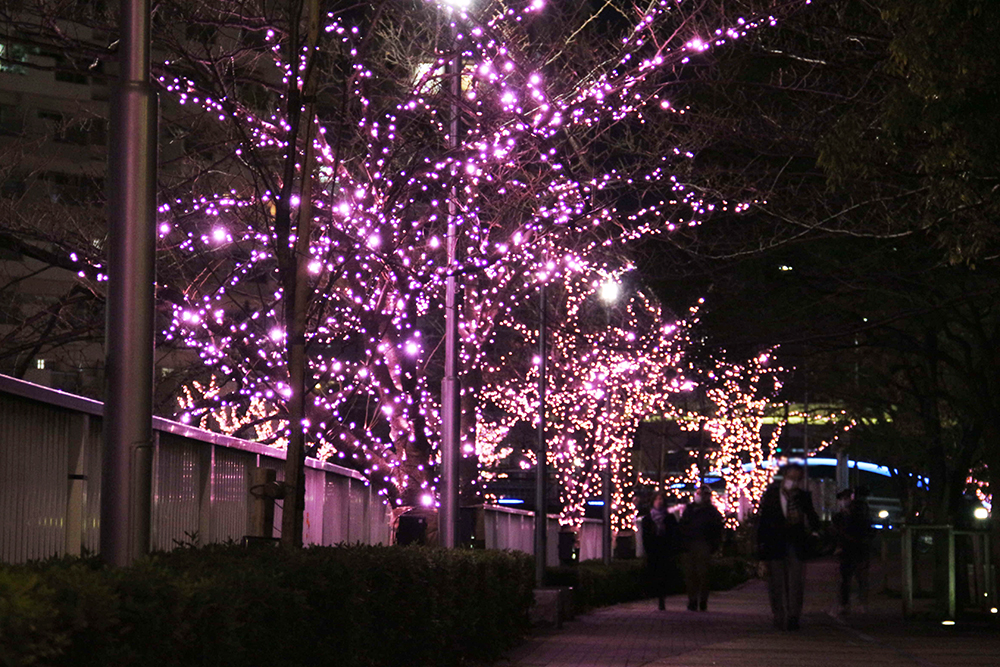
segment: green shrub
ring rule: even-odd
[[[46,659],[56,656],[69,643],[69,632],[55,623],[56,611],[53,591],[44,584],[41,577],[32,573],[18,573],[3,567],[0,571],[0,665],[27,665],[44,664]]]
[[[0,665],[9,665],[186,667],[261,664],[364,667],[424,664],[449,665],[492,660],[520,639],[527,628],[533,585],[531,558],[516,553],[363,546],[318,547],[295,551],[215,546],[152,555],[125,569],[106,569],[96,562],[67,559],[0,569]]]
[[[548,568],[546,575],[546,586],[573,586],[573,603],[577,609],[582,610],[645,598],[649,596],[645,570],[645,562],[641,559],[630,560],[615,560],[609,565],[605,565],[599,560],[584,561],[576,565]]]
[[[648,598],[650,594],[644,559],[614,560],[608,567],[599,560],[584,561],[577,565],[548,568],[546,572],[546,586],[570,586],[574,588],[573,600],[576,607],[582,610]],[[754,576],[755,565],[746,559],[737,557],[715,557],[710,561],[709,578],[711,590],[727,590],[746,581]],[[670,579],[669,595],[684,592],[683,573],[678,565]]]
[[[752,561],[746,558],[735,556],[726,556],[711,559],[709,567],[709,580],[711,590],[720,591],[731,589],[743,583],[756,576],[756,561]]]

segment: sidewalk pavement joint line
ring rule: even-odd
[[[862,640],[884,649],[888,650],[911,661],[915,664],[925,667],[940,667],[935,663],[931,662],[888,644],[880,641],[875,638],[849,626],[841,619],[833,619],[837,621],[835,626],[839,629],[855,636]]]

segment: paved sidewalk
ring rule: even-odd
[[[557,629],[539,634],[511,653],[503,664],[509,667],[623,667],[648,666],[805,667],[893,666],[946,667],[1000,667],[1000,632],[996,624],[945,627],[932,622],[902,622],[899,601],[873,595],[867,613],[836,620],[826,613],[833,604],[836,566],[833,562],[817,562],[809,565],[802,629],[795,632],[777,631],[772,625],[764,581],[754,580],[732,591],[711,594],[708,613],[686,611],[686,596],[668,597],[666,611],[657,611],[654,601],[627,603],[585,614]]]

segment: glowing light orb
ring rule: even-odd
[[[606,280],[601,286],[599,294],[602,301],[607,304],[614,304],[618,299],[621,292],[621,287],[619,283],[613,280]]]

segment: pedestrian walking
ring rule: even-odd
[[[780,629],[799,630],[804,593],[805,560],[808,556],[808,542],[812,533],[819,528],[819,519],[813,505],[811,494],[806,487],[804,467],[797,464],[788,464],[780,469],[778,474],[781,479],[774,481],[766,490],[761,500],[758,519],[757,542],[759,558],[766,563],[770,602],[775,626]]]
[[[644,550],[646,555],[646,566],[651,595],[658,598],[658,609],[665,610],[665,597],[668,593],[676,572],[676,556],[679,544],[678,523],[676,519],[667,508],[665,494],[657,493],[654,497],[650,512],[641,520],[641,530]]]
[[[721,514],[712,502],[713,491],[709,486],[702,484],[695,497],[685,508],[680,521],[680,529],[682,540],[682,558],[689,611],[706,611],[709,592],[709,564],[711,555],[720,548],[723,530],[723,519]]]
[[[853,580],[857,582],[857,611],[864,613],[867,604],[871,551],[871,542],[874,532],[872,525],[867,497],[867,488],[859,487],[854,492],[847,488],[837,494],[838,509],[832,518],[832,528],[836,543],[836,550],[839,566],[839,584],[837,605],[832,613],[837,616],[851,612],[850,595]]]

